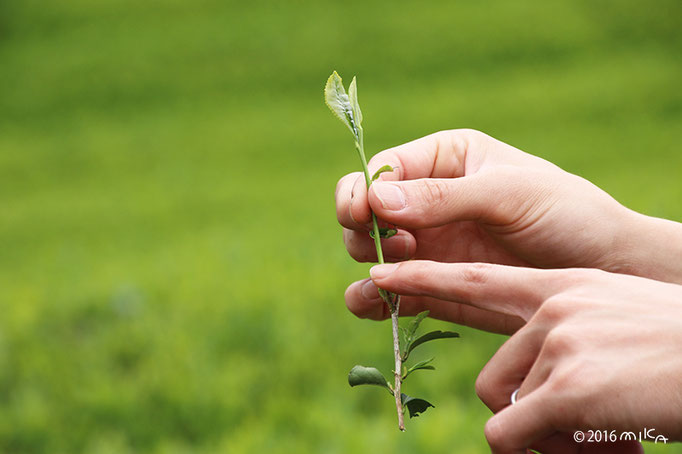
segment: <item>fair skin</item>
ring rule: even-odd
[[[626,208],[593,184],[546,161],[523,152],[477,131],[457,130],[437,133],[379,153],[369,161],[370,173],[387,164],[395,168],[393,173],[384,173],[367,192],[361,173],[351,173],[340,180],[336,189],[336,216],[344,228],[343,237],[348,253],[358,261],[377,261],[373,241],[367,235],[371,208],[381,220],[399,226],[398,235],[382,242],[387,262],[397,262],[410,259],[427,259],[445,263],[458,262],[480,262],[543,268],[585,267],[636,275],[664,281],[682,283],[682,269],[677,258],[682,256],[682,226],[678,223],[647,217]],[[405,297],[401,302],[402,315],[412,315],[429,308],[433,317],[495,332],[511,334],[524,324],[517,317],[504,316],[464,305],[443,305],[436,299]],[[346,291],[346,304],[359,317],[380,320],[388,317],[388,312],[370,280],[353,283]]]
[[[376,284],[402,295],[401,315],[413,315],[428,308],[434,317],[490,331],[514,335],[481,374],[477,388],[482,399],[496,413],[485,430],[495,452],[522,452],[535,441],[550,452],[571,452],[564,433],[590,423],[624,427],[667,415],[653,406],[646,413],[624,394],[624,390],[652,393],[636,385],[669,378],[663,370],[662,375],[633,378],[631,361],[613,367],[623,372],[621,384],[613,373],[608,384],[599,383],[599,364],[610,364],[616,357],[625,360],[619,340],[632,347],[622,333],[642,326],[642,320],[650,321],[649,334],[661,327],[680,332],[680,314],[672,309],[682,304],[677,286],[623,275],[629,274],[672,283],[682,283],[682,225],[673,222],[647,217],[625,208],[598,187],[543,160],[475,131],[461,130],[438,133],[380,153],[369,162],[370,173],[388,163],[395,169],[373,184],[368,194],[360,174],[349,174],[340,180],[336,191],[337,218],[344,227],[344,241],[351,256],[360,261],[376,261],[373,243],[367,234],[371,208],[383,222],[398,226],[399,234],[382,242],[388,262],[422,259],[441,263],[407,262],[395,276],[383,281],[374,270],[374,279],[355,282],[346,290],[346,303],[352,312],[363,318],[384,319],[389,313],[377,293]],[[501,298],[494,304],[483,304],[462,297],[455,287],[475,276],[484,265],[449,265],[454,262],[481,262],[516,266],[493,268],[492,275],[520,271],[489,291],[508,292],[506,285],[518,285],[516,304]],[[597,365],[585,371],[583,389],[549,395],[548,379],[578,364]],[[673,312],[651,319],[652,296],[639,294],[636,287],[644,285],[666,296],[660,307]],[[550,324],[543,318],[560,304],[586,309],[588,300],[595,306],[583,317],[574,311]],[[530,268],[579,268],[596,268],[620,274],[599,274],[600,280],[582,270],[539,271]],[[599,404],[599,384],[607,391],[619,392],[621,408],[615,402]],[[552,399],[552,405],[567,419],[543,418],[545,399]],[[508,407],[509,395],[524,381],[518,396],[526,396],[525,404]],[[603,419],[583,422],[585,404],[598,409]],[[535,354],[521,360],[510,353],[510,344],[518,350],[533,346]],[[526,281],[539,275],[546,293],[532,293]],[[546,276],[558,277],[579,287],[554,288]],[[529,384],[513,367],[520,364],[535,377]],[[557,332],[583,339],[570,345],[553,333]],[[444,267],[439,280],[427,280],[434,266]],[[588,348],[608,342],[615,341],[597,355]],[[625,302],[633,311],[627,320],[620,320]],[[638,452],[638,444],[617,448],[617,452]],[[509,370],[517,383],[498,383]],[[409,291],[423,282],[430,282],[430,290]],[[671,355],[674,342],[660,346]],[[646,347],[653,343],[650,337],[640,339]],[[573,295],[576,288],[584,292],[573,302]],[[637,293],[639,299],[622,300]],[[659,295],[654,292],[657,312]],[[616,293],[626,287],[631,292]]]
[[[485,432],[494,454],[525,453],[527,447],[543,452],[572,453],[604,448],[593,443],[575,444],[570,434],[576,430],[610,430],[638,432],[645,428],[655,428],[657,435],[663,435],[670,440],[682,440],[682,320],[682,286],[637,277],[585,269],[545,270],[484,264],[446,264],[428,261],[412,261],[399,264],[379,265],[372,268],[371,276],[377,286],[402,295],[436,298],[447,304],[466,304],[483,310],[519,316],[526,323],[500,349],[483,369],[476,383],[476,390],[483,402],[496,414],[486,423]],[[638,443],[631,442],[619,445],[611,451],[621,453],[640,452]],[[517,404],[510,405],[510,395],[519,388]]]

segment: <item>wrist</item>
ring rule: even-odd
[[[614,252],[615,258],[610,271],[627,274],[673,283],[682,284],[682,224],[673,221],[647,216],[628,209],[628,214],[620,231]]]

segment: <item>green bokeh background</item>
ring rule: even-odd
[[[323,105],[322,86],[333,68],[347,78],[357,74],[369,154],[442,129],[467,127],[479,129],[594,181],[632,209],[682,221],[682,154],[680,148],[682,117],[682,4],[678,1],[346,1],[257,1],[7,0],[0,3],[0,453],[208,453],[487,452],[482,428],[490,414],[473,394],[476,374],[505,338],[461,328],[463,339],[424,346],[440,370],[415,376],[408,384],[412,393],[432,400],[438,408],[408,422],[406,434],[397,433],[391,399],[377,389],[349,389],[345,374],[357,362],[391,370],[390,325],[355,319],[345,308],[342,295],[348,283],[366,276],[368,265],[354,263],[345,253],[334,214],[333,193],[337,178],[360,167],[348,133]],[[680,446],[646,446],[647,452],[682,453]],[[432,320],[432,329],[449,326]]]

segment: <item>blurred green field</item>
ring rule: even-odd
[[[676,0],[644,1],[451,2],[189,1],[76,0],[47,2],[0,1],[0,453],[221,453],[488,452],[482,430],[489,413],[473,393],[476,374],[505,338],[461,328],[462,340],[423,347],[436,357],[437,372],[410,380],[410,391],[433,401],[437,408],[409,422],[406,434],[396,432],[392,402],[376,389],[349,389],[345,375],[356,362],[391,370],[390,325],[355,319],[345,308],[342,295],[347,283],[365,276],[369,265],[355,264],[345,253],[334,214],[333,191],[338,177],[360,168],[349,135],[324,107],[321,87],[334,68],[348,80],[357,73],[369,153],[442,129],[462,127],[476,128],[591,179],[634,210],[682,221],[682,89],[682,3]],[[647,453],[680,453],[680,446],[648,446]],[[431,320],[431,328],[448,326]]]

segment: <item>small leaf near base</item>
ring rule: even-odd
[[[409,324],[407,330],[408,339],[412,339],[422,321],[431,313],[427,310],[417,314],[413,320]]]
[[[452,338],[456,338],[460,337],[458,333],[450,331],[444,331],[439,330],[435,331],[432,331],[423,335],[416,339],[407,346],[406,345],[405,358],[418,346],[424,343],[434,340],[439,339]]]
[[[405,330],[405,342],[401,345],[403,345],[403,350],[401,353],[401,357],[403,362],[407,360],[410,352],[409,348],[413,341],[417,330],[422,321],[429,315],[429,311],[427,310],[417,314],[410,322]]]
[[[379,228],[379,234],[380,238],[385,239],[390,238],[395,235],[397,234],[397,229],[387,228]],[[370,230],[369,233],[370,237],[375,238],[374,231]]]
[[[435,370],[434,366],[430,364],[435,358],[431,358],[426,360],[421,361],[406,369],[402,377],[404,381],[412,372],[418,370]]]
[[[389,165],[384,165],[375,172],[371,178],[371,182],[373,182],[378,179],[381,174],[385,172],[391,172],[395,169]]]
[[[350,370],[348,377],[349,385],[352,387],[360,385],[375,385],[385,387],[392,395],[393,392],[387,381],[381,372],[376,368],[357,365]]]
[[[409,414],[410,418],[416,417],[427,410],[430,407],[435,408],[435,406],[429,402],[423,399],[410,397],[403,393],[401,393],[401,400],[403,407],[407,407]]]

